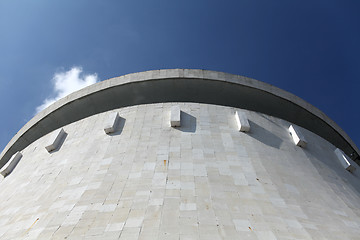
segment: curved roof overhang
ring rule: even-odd
[[[333,121],[318,109],[295,95],[268,84],[246,77],[219,72],[204,70],[178,69],[169,69],[165,70],[155,70],[125,75],[100,82],[73,93],[51,105],[35,116],[12,138],[0,155],[0,167],[4,165],[16,151],[20,151],[39,138],[56,129],[92,115],[118,108],[142,104],[166,102],[193,102],[220,105],[241,108],[263,113],[286,120],[309,130],[322,137],[337,147],[341,149],[348,155],[359,156],[359,150],[346,133]]]

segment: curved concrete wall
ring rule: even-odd
[[[92,115],[121,107],[150,103],[171,102],[192,102],[214,104],[241,108],[264,113],[284,119],[303,127],[326,139],[333,144],[358,161],[359,150],[345,132],[334,122],[318,109],[294,95],[273,86],[245,77],[218,72],[202,70],[174,69],[170,70],[158,70],[131,74],[101,82],[83,89],[58,101],[37,115],[18,132],[1,153],[0,158],[0,166],[4,165],[16,151],[20,151],[37,139],[58,128]]]
[[[2,201],[0,208],[0,239],[7,239],[271,239],[357,239],[360,233],[360,182],[358,172],[350,173],[343,168],[336,157],[334,145],[304,128],[299,128],[307,141],[306,148],[295,146],[288,129],[291,123],[265,114],[236,108],[196,103],[160,103],[126,107],[90,116],[62,127],[67,135],[56,149],[49,153],[45,148],[54,137],[53,132],[38,139],[22,150],[23,157],[11,174],[0,182],[0,197]],[[250,124],[250,132],[239,132],[234,115],[236,111],[245,112]],[[181,127],[170,128],[170,110],[173,105],[181,108]],[[104,133],[105,122],[117,111],[120,117],[114,132],[110,134]]]

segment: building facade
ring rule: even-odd
[[[360,239],[360,178],[358,160],[359,150],[346,133],[322,112],[294,95],[270,85],[245,77],[218,72],[199,70],[173,69],[151,71],[127,75],[107,80],[85,88],[58,101],[34,117],[14,137],[0,155],[1,172],[0,195],[2,202],[0,206],[0,239],[7,239]]]

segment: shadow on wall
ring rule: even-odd
[[[360,169],[359,165],[355,165],[356,169],[352,174],[344,168],[340,163],[333,151],[323,150],[323,151],[312,144],[308,144],[306,149],[304,152],[309,160],[316,169],[319,174],[328,184],[336,193],[343,193],[343,186],[350,185],[355,192],[357,192],[357,196],[360,197],[360,187],[359,183],[360,175]],[[360,201],[357,207],[360,208]]]
[[[125,125],[126,119],[119,116],[118,122],[117,125],[116,125],[113,133],[110,133],[107,135],[112,136],[116,136],[121,134]]]
[[[264,128],[249,120],[249,122],[251,129],[248,135],[252,137],[258,141],[263,143],[271,147],[279,149],[283,141],[282,140],[282,139],[272,133]]]
[[[182,111],[181,111],[180,115],[181,121],[181,125],[182,126],[174,128],[176,129],[183,132],[189,132],[194,133],[196,130],[196,118],[193,116],[189,114]]]
[[[270,117],[265,114],[259,113],[259,117],[260,116],[266,120],[281,128],[283,128],[283,126],[282,126],[276,122],[271,119]]]

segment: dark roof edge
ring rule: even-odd
[[[253,79],[237,75],[220,72],[206,70],[192,69],[166,69],[162,70],[154,70],[129,74],[109,79],[92,85],[75,92],[57,101],[39,113],[23,126],[13,138],[9,142],[1,153],[0,158],[0,167],[4,165],[16,151],[20,151],[26,147],[19,147],[15,144],[21,140],[28,142],[27,146],[37,139],[27,139],[23,137],[30,129],[34,130],[43,119],[51,117],[57,111],[61,111],[67,105],[75,101],[115,87],[143,82],[151,83],[148,81],[170,79],[196,79],[216,81],[224,83],[230,83],[259,90],[290,102],[296,105],[310,113],[336,131],[347,143],[352,150],[359,156],[360,152],[358,148],[346,133],[332,120],[325,114],[317,108],[295,95],[269,84]],[[50,132],[43,131],[42,136]],[[92,113],[92,115],[97,113]]]

